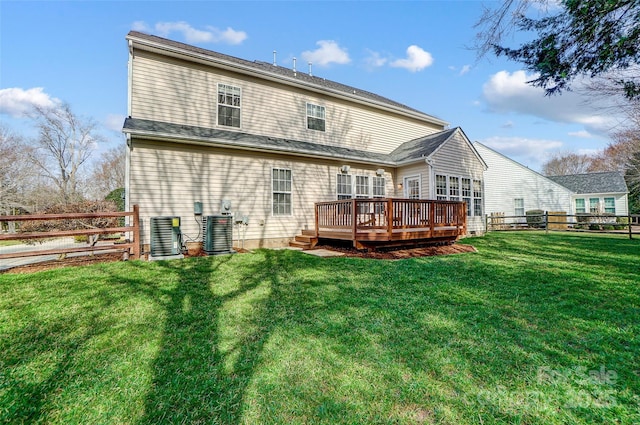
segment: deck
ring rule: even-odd
[[[354,246],[359,249],[430,242],[452,242],[466,233],[466,206],[465,202],[387,198],[352,199],[315,203],[315,229],[316,237],[321,238],[352,241]]]

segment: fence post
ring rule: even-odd
[[[140,259],[141,253],[140,225],[139,218],[139,206],[136,204],[134,204],[133,209],[133,255],[134,259]]]
[[[549,230],[548,211],[545,211],[545,229],[547,235],[549,232]]]
[[[629,238],[630,240],[633,239],[632,226],[632,221],[631,214],[628,210],[628,222]]]

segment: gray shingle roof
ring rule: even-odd
[[[605,172],[581,174],[557,176],[549,176],[548,178],[561,185],[578,194],[601,193],[627,193],[628,189],[622,172]]]
[[[241,132],[207,128],[132,118],[126,118],[122,131],[136,135],[143,135],[202,143],[214,146],[225,146],[235,148],[240,148],[315,156],[327,158],[334,158],[378,164],[393,165],[393,161],[389,155],[335,146],[317,144],[308,142],[250,134]]]
[[[284,81],[294,79],[299,82],[314,86],[318,88],[340,92],[351,97],[374,102],[423,116],[426,119],[437,122],[443,125],[448,125],[441,119],[387,98],[370,92],[315,76],[299,71],[295,73],[291,69],[260,61],[250,61],[190,45],[136,31],[130,31],[127,38],[142,40],[169,47],[186,52],[201,55],[213,60],[228,62],[278,77]]]
[[[432,154],[435,150],[452,136],[458,128],[458,127],[432,134],[406,142],[401,145],[392,152],[391,155],[397,163],[421,158],[425,158]]]
[[[447,130],[409,141],[399,147],[390,154],[384,154],[341,147],[287,139],[256,135],[240,132],[169,123],[135,118],[127,118],[124,123],[123,132],[135,135],[187,141],[208,144],[212,146],[225,146],[235,148],[287,153],[299,155],[322,157],[393,166],[413,160],[417,160],[427,157],[450,138],[457,128]]]

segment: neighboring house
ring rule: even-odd
[[[628,190],[621,172],[608,172],[546,177],[476,141],[473,145],[488,165],[484,175],[486,192],[485,199],[486,214],[503,213],[507,216],[522,216],[529,210],[537,209],[554,212],[565,212],[570,215],[578,213],[611,213],[617,215],[628,215]]]
[[[576,213],[584,213],[599,214],[604,213],[618,215],[628,215],[628,189],[622,172],[615,171],[613,172],[604,172],[559,176],[551,176],[548,178],[568,188],[573,192],[572,197],[572,207]]]
[[[503,213],[507,216],[524,216],[526,211],[537,209],[556,212],[564,211],[568,214],[573,214],[571,206],[573,192],[564,186],[478,142],[474,142],[474,146],[488,165],[484,175],[486,192],[485,199],[485,206],[486,214],[497,213]]]
[[[127,138],[126,207],[138,203],[143,225],[143,243],[149,244],[149,219],[155,216],[180,216],[183,236],[186,241],[201,239],[201,225],[194,215],[194,202],[203,202],[204,215],[219,214],[222,200],[230,201],[235,216],[249,216],[245,237],[245,247],[283,246],[303,229],[314,229],[315,202],[352,198],[397,197],[467,201],[467,228],[470,233],[483,232],[484,196],[483,180],[484,163],[461,128],[448,128],[445,121],[375,94],[266,62],[244,60],[158,37],[132,31],[127,35],[129,54],[128,115],[123,130]]]

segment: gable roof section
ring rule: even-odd
[[[260,61],[250,61],[213,51],[136,31],[130,31],[126,38],[131,42],[136,43],[135,47],[141,48],[166,54],[170,53],[179,57],[213,63],[243,73],[278,81],[285,84],[303,87],[332,95],[338,95],[370,105],[376,105],[380,107],[385,107],[440,126],[448,126],[447,122],[435,117],[377,94],[315,76],[302,72]]]
[[[577,194],[602,193],[628,193],[627,185],[621,172],[616,171],[614,172],[607,172],[591,173],[557,176],[549,176],[549,178],[559,184],[568,188]]]
[[[406,164],[416,162],[427,159],[434,154],[448,141],[457,133],[461,134],[465,142],[476,157],[481,163],[486,170],[487,166],[484,160],[471,143],[463,130],[459,126],[451,129],[435,133],[406,142],[401,145],[391,152],[391,155],[398,165]]]
[[[124,133],[136,136],[146,137],[151,139],[178,142],[184,142],[212,146],[277,153],[284,153],[310,157],[338,159],[370,164],[394,166],[394,162],[388,155],[371,152],[294,140],[249,134],[236,131],[232,131],[177,124],[133,118],[126,118],[123,129]]]

